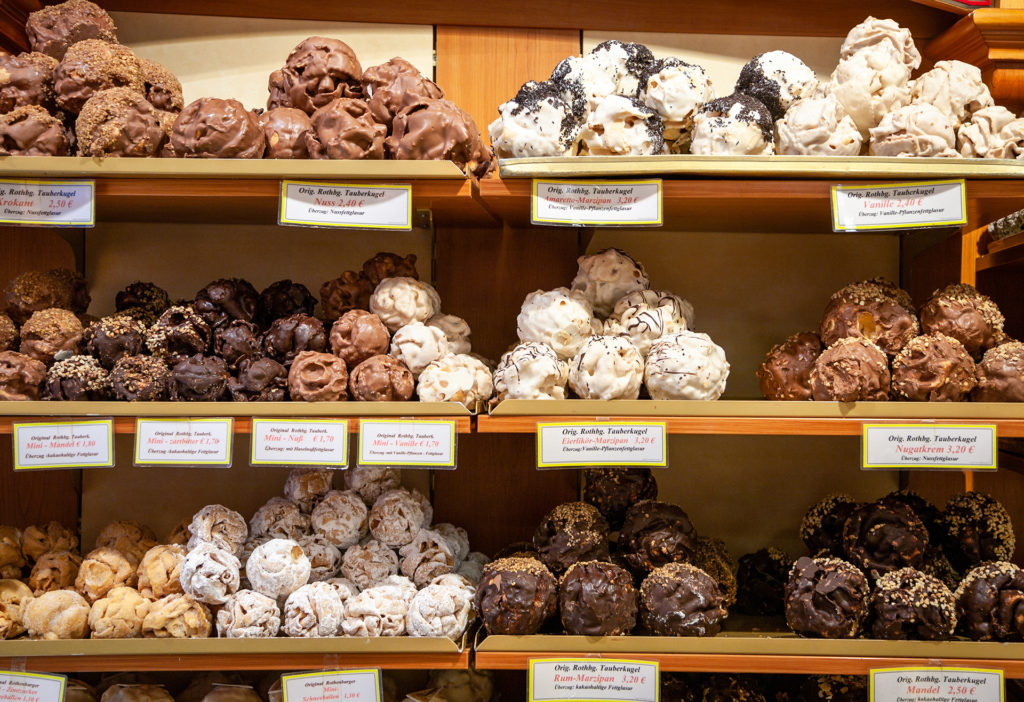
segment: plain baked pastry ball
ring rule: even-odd
[[[43,592],[61,589],[73,589],[76,578],[83,559],[78,553],[67,551],[53,551],[44,554],[38,559],[32,569],[28,579],[28,584],[37,595]]]
[[[79,540],[76,534],[56,521],[51,521],[42,525],[32,525],[26,528],[21,534],[21,550],[27,560],[31,563],[35,561],[46,552],[63,550],[74,551],[78,548]]]
[[[398,573],[399,559],[395,551],[376,539],[371,538],[364,543],[350,547],[344,552],[340,570],[343,576],[362,589],[370,588],[390,576]]]
[[[114,684],[107,688],[102,695],[100,702],[172,702],[174,699],[162,685],[130,683],[132,684]]]
[[[401,558],[400,569],[402,574],[410,579],[419,587],[423,587],[437,577],[444,574],[453,572],[455,568],[454,554],[448,540],[438,531],[424,528],[418,531],[413,540],[399,549]]]
[[[429,525],[430,518],[425,513],[421,501],[411,492],[401,488],[386,492],[377,499],[370,511],[368,521],[369,530],[373,537],[385,545],[394,548],[400,547],[412,541],[420,529]]]
[[[147,551],[140,562],[137,571],[139,592],[149,599],[159,599],[167,595],[183,592],[180,581],[181,568],[185,555],[185,548],[178,544],[157,545]]]
[[[16,638],[26,631],[23,621],[25,605],[34,597],[31,589],[19,580],[11,579],[1,579],[0,584],[0,640]]]
[[[92,603],[104,596],[113,588],[126,585],[133,588],[137,583],[136,566],[117,550],[107,547],[101,547],[90,552],[82,562],[75,583],[75,589],[86,597]]]
[[[297,540],[310,531],[310,517],[302,513],[299,505],[283,497],[272,497],[255,512],[249,523],[249,535],[255,537],[286,538]]]
[[[310,513],[317,502],[331,490],[334,474],[334,470],[316,467],[297,467],[290,470],[283,489],[284,497],[298,505],[301,511],[306,514]]]
[[[310,582],[326,581],[334,577],[337,573],[340,567],[342,555],[340,550],[323,536],[316,533],[299,537],[298,542],[303,551],[309,559],[311,564]]]
[[[143,638],[205,638],[210,635],[212,628],[212,617],[208,608],[188,594],[172,594],[153,602],[143,622]]]
[[[88,619],[92,638],[139,638],[142,634],[142,625],[152,603],[133,588],[127,587],[117,587],[108,592],[106,596],[93,603]]]
[[[30,638],[51,640],[62,639],[80,639],[88,637],[90,605],[83,596],[71,590],[60,590],[45,593],[26,602],[23,611],[23,625]]]

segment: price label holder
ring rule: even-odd
[[[377,668],[372,669],[325,671],[281,676],[283,702],[378,702],[381,698],[381,671]]]
[[[233,435],[233,418],[138,418],[136,424],[134,466],[167,466],[229,468],[232,463]]]
[[[901,230],[961,226],[967,223],[965,181],[961,180],[875,185],[836,185],[831,187],[832,225],[835,232]]]
[[[114,466],[113,419],[107,418],[54,422],[30,422],[13,424],[13,435],[14,471],[31,471],[53,469],[106,468]]]
[[[348,466],[348,421],[343,419],[294,419],[258,418],[254,417],[252,421],[250,466],[280,466],[311,465],[344,468]]]
[[[451,420],[360,419],[359,424],[358,451],[358,466],[386,466],[454,470],[456,466],[457,446],[455,421]]]
[[[0,671],[0,700],[12,702],[63,702],[66,688],[67,677],[63,675],[31,673],[10,671]]]
[[[625,423],[601,421],[588,422],[542,423],[537,424],[537,469],[566,468],[597,466],[626,466],[667,467],[666,422],[637,422]]]
[[[663,189],[661,180],[594,181],[554,180],[533,179],[531,209],[531,222],[536,225],[622,227],[659,226],[663,225]]]
[[[901,668],[873,669],[869,672],[870,702],[1003,702],[1004,687],[1003,670],[936,667],[914,668]]]
[[[531,659],[529,663],[528,702],[567,702],[575,700],[585,700],[591,702],[658,702],[660,685],[658,662],[599,658],[577,659]]]
[[[0,180],[0,223],[14,225],[64,227],[95,227],[95,180],[62,181],[14,180]]]
[[[896,424],[875,424],[865,423],[862,427],[862,469],[867,470],[930,470],[993,471],[997,469],[997,429],[995,425]]]
[[[412,229],[412,185],[380,185],[340,184],[282,180],[278,224],[291,226],[408,231]]]

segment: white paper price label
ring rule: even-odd
[[[955,226],[966,224],[966,188],[963,180],[866,186],[833,186],[831,192],[833,224],[833,231],[887,230]]]
[[[441,469],[454,469],[456,465],[456,423],[451,420],[364,420],[359,422],[358,464],[365,466],[396,466]]]
[[[340,419],[279,419],[253,418],[252,423],[250,464],[271,466],[318,465],[344,467],[348,466],[348,421]]]
[[[0,700],[7,702],[63,702],[67,678],[63,675],[28,673],[8,671],[0,671]]]
[[[537,468],[585,467],[598,465],[664,467],[667,463],[666,424],[662,422],[647,422],[621,423],[592,421],[594,422],[543,423],[537,424]]]
[[[14,470],[19,471],[55,469],[112,467],[114,463],[113,432],[113,423],[111,419],[42,423],[17,423],[13,424]]]
[[[996,425],[883,424],[864,424],[862,439],[862,468],[869,470],[875,469],[962,470],[996,470],[997,442]]]
[[[0,223],[7,224],[41,226],[91,227],[95,226],[94,181],[52,181],[0,180]]]
[[[408,230],[412,229],[412,185],[369,185],[304,182],[285,180],[282,184],[279,213],[279,223],[284,225],[365,229]]]
[[[586,700],[592,702],[657,702],[659,698],[659,666],[658,662],[608,659],[531,659],[529,671],[529,702],[567,702],[571,700]]]
[[[233,428],[233,418],[172,418],[148,419],[138,418],[136,425],[134,464],[138,466],[179,466],[230,467],[232,462]]]
[[[662,180],[632,181],[587,181],[545,180],[534,179],[533,184],[531,215],[533,224],[548,225],[608,226],[656,226],[663,224],[662,195]]]
[[[281,676],[282,684],[283,702],[379,702],[381,687],[379,669],[366,669],[309,673]]]
[[[906,668],[874,669],[870,671],[870,702],[1003,702],[1003,672],[999,670],[935,667],[931,668]]]

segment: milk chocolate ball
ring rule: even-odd
[[[256,115],[248,110],[237,100],[213,98],[199,98],[186,106],[174,121],[171,131],[170,144],[175,156],[189,158],[237,158],[254,159],[261,158],[265,148],[264,135]]]
[[[127,47],[98,39],[86,39],[70,46],[54,71],[54,84],[57,106],[73,114],[78,114],[88,99],[100,91],[112,88],[122,87],[144,96],[145,92],[141,68],[135,54]]]
[[[411,370],[401,361],[389,355],[375,355],[356,366],[351,372],[349,378],[349,391],[353,399],[359,401],[406,401],[411,399],[415,389],[415,381]]]
[[[97,39],[116,44],[117,40],[115,24],[109,14],[97,5],[87,0],[69,0],[31,13],[26,24],[26,33],[33,50],[44,53],[59,60],[63,57],[70,46],[87,39]]]
[[[935,292],[920,310],[922,331],[927,334],[938,332],[957,339],[974,358],[980,358],[986,350],[1002,343],[1005,339],[1003,315],[993,301],[969,284],[953,284]]]
[[[773,347],[757,370],[761,394],[768,400],[811,400],[810,373],[822,349],[821,339],[814,333],[806,332],[790,336],[784,342]]]
[[[270,95],[267,105],[268,110],[281,107],[290,107],[299,109],[310,115],[317,109],[338,98],[362,96],[362,87],[360,81],[362,70],[354,51],[346,44],[340,40],[318,36],[312,36],[300,42],[289,55],[283,68],[272,73],[269,80]]]
[[[384,159],[384,140],[387,135],[387,127],[374,120],[365,101],[353,98],[339,98],[317,109],[311,117],[312,128],[306,135],[306,143],[311,159]]]

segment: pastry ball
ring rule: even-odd
[[[242,361],[255,359],[261,355],[262,347],[259,329],[254,323],[238,319],[233,319],[213,329],[213,335],[212,346],[213,354],[222,358],[230,370],[234,371],[238,369]]]
[[[938,332],[957,339],[974,358],[980,358],[986,350],[1001,343],[1004,337],[1004,317],[994,302],[971,285],[963,284],[953,284],[935,292],[920,310],[922,333],[929,334]]]
[[[143,638],[208,638],[212,630],[212,617],[208,608],[188,594],[172,594],[153,602],[143,622]]]
[[[740,557],[736,579],[737,583],[736,609],[743,614],[762,616],[781,616],[784,612],[784,590],[793,561],[785,552],[773,547],[767,547]]]
[[[70,46],[54,70],[54,86],[57,96],[56,100],[58,107],[73,114],[79,114],[88,99],[100,91],[112,88],[123,87],[141,96],[145,93],[141,69],[137,56],[127,47],[99,39],[86,39]]]
[[[122,520],[106,524],[96,538],[95,547],[98,548],[106,546],[118,550],[134,563],[138,563],[149,549],[157,545],[154,532],[147,526],[131,520]]]
[[[662,154],[666,152],[663,123],[659,114],[636,97],[620,95],[609,95],[596,104],[584,122],[578,136],[579,155],[607,156],[612,155],[634,156]]]
[[[133,587],[138,583],[134,564],[120,552],[110,547],[102,547],[93,550],[84,558],[75,581],[75,589],[82,594],[92,603],[106,595],[113,588],[123,586]]]
[[[491,671],[481,671],[474,668],[464,669],[434,670],[430,671],[430,685],[440,691],[448,699],[457,700],[461,702],[468,702],[472,700],[494,700],[494,686]]]
[[[55,363],[48,369],[43,391],[43,399],[52,400],[83,401],[92,401],[108,399],[111,394],[109,374],[92,356],[74,355]]]
[[[192,307],[212,329],[218,328],[235,319],[249,322],[254,321],[257,312],[258,294],[252,284],[243,279],[233,278],[229,279],[223,278],[211,282],[197,292]]]
[[[630,292],[649,289],[650,281],[643,264],[634,259],[627,253],[618,249],[610,248],[596,253],[582,256],[577,259],[578,271],[570,286],[572,290],[580,291],[590,303],[595,315],[602,319],[607,318],[619,300]]]
[[[824,498],[809,509],[801,521],[799,532],[810,553],[814,554],[823,553],[840,557],[844,554],[843,539],[843,528],[848,518],[860,506],[850,495],[835,493]]]
[[[168,293],[163,289],[153,283],[140,281],[134,281],[117,293],[115,300],[115,309],[122,311],[137,308],[142,308],[148,311],[153,315],[157,317],[172,305]]]
[[[345,602],[345,618],[342,623],[342,631],[345,636],[363,636],[367,637],[400,636],[406,632],[406,620],[409,603],[415,593],[414,586],[411,594],[402,591],[401,587],[391,584],[382,584],[362,591]]]
[[[892,362],[892,389],[897,397],[919,401],[964,401],[976,383],[974,362],[960,342],[941,333],[921,335],[909,341]]]
[[[318,108],[311,116],[311,129],[306,133],[305,140],[310,157],[314,159],[384,159],[384,142],[388,128],[374,119],[366,102],[355,98],[338,98]]]
[[[328,319],[336,319],[346,312],[352,309],[367,309],[370,297],[375,287],[361,272],[345,271],[337,278],[324,282],[319,290],[324,317]]]
[[[891,19],[878,19],[870,16],[851,29],[843,42],[840,53],[840,58],[848,58],[854,54],[876,45],[885,45],[895,50],[897,61],[911,69],[917,69],[921,62],[921,55],[914,43],[910,30],[899,26],[897,22]]]
[[[149,599],[155,600],[169,595],[183,592],[180,578],[182,565],[185,558],[185,550],[182,545],[174,544],[156,546],[147,551],[141,560],[137,569],[138,581],[138,589],[141,594]]]
[[[882,349],[869,341],[858,337],[847,337],[838,340],[826,349],[817,359],[811,373],[811,383],[813,399],[819,401],[851,402],[869,400],[879,401],[888,399],[891,379],[887,357]]]
[[[870,578],[874,580],[889,572],[909,566],[915,568],[922,565],[928,542],[928,533],[923,523],[911,509],[902,504],[891,501],[880,500],[860,506],[853,511],[844,526],[843,535],[844,549],[848,560],[859,568]]]
[[[26,25],[26,33],[33,51],[38,51],[58,59],[62,58],[69,47],[78,42],[88,39],[97,39],[117,44],[116,27],[109,14],[97,5],[87,0],[70,0],[30,13]]]
[[[310,518],[301,512],[299,505],[283,497],[274,497],[269,500],[256,511],[249,523],[249,535],[256,537],[267,536],[271,538],[284,538],[296,540],[310,531]]]
[[[954,594],[958,618],[958,633],[977,641],[1018,641],[1024,638],[1024,617],[1021,613],[1024,602],[1024,572],[1016,565],[1006,561],[994,561],[977,566],[964,576]]]
[[[640,80],[641,88],[638,96],[643,103],[655,111],[662,119],[664,130],[664,138],[671,153],[685,153],[689,150],[690,138],[695,114],[704,104],[715,98],[711,79],[703,67],[685,62],[673,57],[657,59],[647,67]]]
[[[72,290],[67,281],[49,272],[37,271],[29,271],[13,277],[4,289],[5,309],[12,320],[19,325],[24,324],[34,312],[52,308],[71,309]]]
[[[735,88],[737,92],[746,94],[760,101],[770,110],[773,120],[780,120],[792,104],[801,98],[814,96],[818,89],[818,81],[813,71],[797,57],[784,51],[777,50],[760,54],[748,61],[741,70]]]
[[[201,543],[208,542],[221,549],[238,556],[248,536],[248,528],[243,517],[237,512],[219,504],[212,504],[202,508],[194,515],[189,526],[190,537],[188,543],[187,550],[191,550]]]
[[[310,522],[315,534],[322,536],[329,542],[339,548],[347,548],[356,544],[366,535],[368,527],[368,509],[358,494],[351,490],[332,490],[325,495],[312,511]]]
[[[986,561],[1009,561],[1013,556],[1015,549],[1015,538],[1013,526],[1008,512],[997,500],[983,493],[972,491],[953,496],[945,505],[941,519],[945,532],[945,539],[942,544],[944,550],[953,566],[962,572]]]
[[[429,284],[410,277],[394,277],[383,279],[374,290],[369,301],[369,310],[378,316],[391,332],[395,332],[402,327],[415,321],[424,322],[438,313],[440,308],[440,298],[435,289]]]
[[[258,297],[257,321],[266,328],[276,319],[300,313],[313,314],[317,301],[311,294],[306,286],[288,279],[281,279],[264,288]]]
[[[171,702],[175,700],[163,686],[136,682],[134,678],[128,678],[129,682],[110,685],[102,694],[100,702]],[[144,679],[140,676],[138,680]]]
[[[417,394],[420,400],[426,402],[459,402],[472,411],[478,411],[493,394],[493,382],[491,372],[484,363],[472,356],[461,354],[449,354],[427,365],[420,375],[417,384]]]
[[[143,95],[133,89],[122,87],[103,90],[94,93],[82,106],[75,127],[79,154],[84,156],[103,157],[115,156],[124,157],[154,157],[158,155],[167,138],[156,109]]]
[[[590,336],[598,331],[600,323],[594,318],[592,305],[582,291],[557,288],[550,291],[538,290],[526,296],[517,319],[517,331],[520,342],[537,342],[546,344],[563,360],[572,359]]]
[[[41,555],[33,567],[28,579],[28,584],[37,596],[45,592],[63,589],[74,589],[79,570],[83,560],[81,556],[73,551],[52,551]]]
[[[53,57],[37,52],[25,52],[16,56],[8,54],[0,56],[0,66],[4,71],[0,76],[0,108],[5,112],[10,112],[19,107],[31,105],[37,105],[51,111],[55,108],[52,74],[58,62]]]
[[[690,152],[697,155],[768,155],[774,152],[774,124],[770,110],[757,99],[741,93],[734,94],[713,100],[703,105],[695,116]]]
[[[205,97],[194,101],[185,107],[173,122],[170,137],[170,145],[176,157],[195,158],[240,158],[253,159],[262,157],[265,146],[264,135],[256,115],[248,110],[237,100]]]
[[[391,340],[390,355],[403,362],[416,378],[431,363],[440,359],[450,352],[448,338],[442,330],[433,326],[428,326],[420,322],[413,322],[400,327],[395,333]]]
[[[312,131],[312,124],[308,115],[301,110],[289,107],[279,107],[265,111],[259,118],[259,124],[263,131],[266,145],[264,158],[279,159],[308,159],[307,135]]]
[[[957,142],[960,154],[966,158],[1016,158],[1016,140],[1014,135],[1020,124],[1015,114],[1002,106],[983,107],[972,114],[969,121],[962,124],[957,131]]]
[[[407,401],[412,398],[415,388],[414,374],[402,360],[390,355],[376,355],[362,362],[351,371],[349,378],[349,390],[354,401]]]
[[[540,561],[530,558],[505,558],[490,562],[486,567],[474,597],[475,606],[489,634],[528,635],[537,633],[545,621],[556,612],[557,604],[557,586],[554,576]]]
[[[869,129],[876,127],[887,114],[910,102],[910,79],[912,68],[901,61],[901,50],[890,43],[878,43],[870,46],[864,46],[842,57],[831,76],[828,91],[835,96],[862,134],[866,135]]]
[[[527,342],[519,344],[510,351],[505,353],[493,374],[493,385],[495,394],[499,400],[510,399],[565,399],[569,370],[569,365],[558,357],[552,348],[545,343],[537,342]]]
[[[395,489],[384,493],[375,501],[368,515],[368,528],[373,537],[389,547],[396,548],[411,542],[420,529],[429,525],[430,517],[424,511],[423,506],[415,494],[405,489]]]
[[[46,367],[44,363],[24,354],[13,351],[2,351],[0,355],[0,400],[11,401],[25,401],[36,400],[40,398],[42,386],[46,376]]]
[[[146,58],[138,57],[139,64],[142,72],[146,99],[158,110],[170,113],[179,113],[184,107],[181,84],[177,77],[163,65]]]
[[[246,563],[245,571],[253,590],[276,599],[285,597],[308,582],[311,569],[310,562],[297,542],[287,539],[273,539],[255,548]]]
[[[385,63],[367,68],[361,78],[363,91],[375,120],[390,127],[395,115],[422,99],[435,99],[443,97],[443,91],[431,80],[424,76],[409,62],[396,56]]]
[[[799,687],[798,694],[803,695],[797,699],[814,702],[819,700],[833,702],[858,702],[869,698],[868,685],[866,676],[850,675],[820,675],[807,677]],[[783,676],[787,677],[798,677],[796,676]]]
[[[821,97],[805,97],[790,105],[783,118],[776,123],[776,153],[783,155],[843,156],[856,156],[860,154],[864,141],[864,137],[853,120],[835,95],[831,93]]]
[[[644,382],[652,399],[683,400],[716,400],[724,393],[730,368],[723,349],[712,341],[707,334],[686,331],[682,331],[662,338],[651,346],[644,371]]]
[[[367,589],[385,580],[390,576],[397,574],[399,565],[399,558],[395,552],[376,539],[370,539],[364,544],[355,545],[347,549],[344,553],[341,566],[341,574],[360,588]]]
[[[279,402],[287,399],[287,387],[288,369],[273,359],[265,358],[253,359],[243,359],[239,362],[238,377],[228,379],[228,388],[234,401],[270,401]]]
[[[445,637],[458,641],[465,632],[473,615],[473,597],[476,589],[456,586],[435,582],[418,591],[409,604],[406,624],[409,636]]]
[[[898,108],[885,115],[876,126],[870,129],[870,137],[869,154],[873,156],[893,157],[902,156],[925,157],[958,157],[954,126],[943,112],[930,104],[910,104]]]
[[[894,289],[885,285],[882,281],[871,280],[850,284],[832,295],[823,315],[820,333],[822,343],[827,347],[846,337],[858,337],[874,343],[891,356],[898,354],[908,341],[919,334],[918,321],[911,310],[905,306]]]
[[[957,622],[956,606],[953,595],[945,585],[938,579],[912,568],[904,568],[886,574],[877,580],[869,601],[869,626],[872,636],[881,639],[900,639],[943,640],[951,638]]]
[[[361,79],[362,69],[354,51],[346,44],[340,40],[319,36],[312,36],[299,43],[288,56],[284,67],[271,74],[269,81],[270,96],[267,105],[268,110],[280,107],[291,107],[299,109],[310,115],[317,109],[337,98],[346,97],[359,97],[362,93]]]
[[[781,344],[773,346],[757,370],[761,394],[768,400],[811,400],[810,374],[816,360],[822,350],[821,340],[817,334],[808,332],[791,335]]]
[[[627,635],[636,624],[637,608],[637,594],[630,574],[626,570],[610,563],[595,561],[580,561],[569,567],[561,578],[559,586],[559,608],[562,624],[568,634],[586,636]]]
[[[152,603],[132,587],[116,587],[104,597],[93,603],[88,619],[91,635],[93,639],[114,638],[141,638],[143,621]]]
[[[327,337],[321,321],[305,313],[298,313],[273,321],[263,338],[264,354],[289,367],[297,355],[305,351],[323,352],[327,345]]]
[[[620,336],[591,336],[581,346],[569,367],[568,385],[582,399],[612,400],[617,399],[637,399],[644,373],[644,361],[638,349],[628,338]]]
[[[89,635],[89,622],[90,604],[79,594],[71,590],[58,590],[45,593],[26,602],[23,611],[23,624],[30,638],[50,640],[63,639],[83,639]]]
[[[45,553],[53,551],[76,551],[79,544],[78,536],[71,530],[65,527],[56,521],[51,521],[45,524],[28,526],[21,534],[21,551],[29,563],[33,563]]]
[[[99,697],[94,689],[82,681],[68,678],[65,692],[65,702],[99,702]]]
[[[698,537],[696,550],[691,564],[706,572],[718,584],[726,609],[736,604],[737,588],[737,580],[735,572],[736,564],[732,556],[721,539],[706,537]]]
[[[817,558],[801,557],[793,564],[785,590],[785,613],[788,626],[799,636],[827,638],[852,638],[856,636],[868,612],[869,586],[864,574],[852,564],[836,558]]]
[[[340,550],[323,536],[319,535],[303,535],[297,539],[300,546],[310,561],[311,569],[309,581],[314,582],[327,581],[336,575],[340,567],[342,556]]]
[[[620,528],[626,513],[631,506],[643,500],[655,500],[658,495],[658,485],[650,468],[608,467],[586,468],[583,495],[584,501],[594,506],[608,522],[613,530]]]
[[[8,351],[19,347],[19,334],[18,329],[11,318],[7,314],[0,312],[0,351]]]
[[[346,400],[348,393],[348,374],[344,361],[331,354],[312,351],[302,351],[296,356],[288,372],[288,388],[291,399],[296,401],[317,402],[332,402]]]
[[[462,170],[479,178],[484,177],[493,167],[493,154],[490,148],[484,144],[479,129],[471,116],[453,102],[443,99],[421,98],[394,117],[391,133],[385,141],[385,146],[391,158],[398,160],[450,160]]]
[[[33,599],[33,592],[28,586],[18,580],[12,579],[0,579],[0,641],[17,637],[25,632],[23,617],[26,604]]]
[[[21,327],[21,352],[48,365],[52,364],[57,353],[64,351],[76,353],[82,340],[84,330],[80,321],[74,313],[65,309],[52,308],[32,313],[31,317]]]
[[[183,591],[203,603],[213,605],[223,605],[230,595],[239,590],[239,576],[240,562],[232,553],[208,543],[203,543],[190,550],[184,558],[180,571],[180,583]]]
[[[465,577],[469,582],[475,586],[480,580],[482,576],[484,567],[491,561],[485,554],[478,552],[470,552],[463,561],[456,571],[456,574]]]
[[[470,543],[466,530],[450,523],[440,523],[432,525],[431,529],[439,534],[444,538],[451,550],[455,563],[455,568],[458,569],[462,562],[466,559],[470,552]]]
[[[230,377],[226,363],[219,357],[196,354],[181,360],[171,368],[169,384],[171,401],[214,401],[224,398],[227,392],[227,383]]]
[[[439,329],[444,333],[448,341],[449,349],[452,353],[461,354],[469,354],[471,350],[471,328],[466,320],[455,315],[439,313],[426,320],[427,326]]]
[[[636,345],[642,356],[647,357],[653,344],[662,338],[689,328],[693,322],[693,309],[690,303],[671,293],[661,291],[639,290],[627,294],[616,302],[611,314],[604,323],[604,335],[627,337]]]
[[[986,351],[981,361],[976,364],[976,385],[971,394],[971,400],[983,402],[1024,402],[1024,343],[1015,341],[1002,344]]]
[[[334,474],[333,470],[317,467],[297,467],[290,470],[284,485],[283,492],[286,499],[297,505],[304,514],[310,513],[317,502],[331,490]]]
[[[975,111],[988,107],[992,107],[994,103],[989,89],[983,80],[981,70],[976,66],[960,61],[937,61],[933,68],[919,76],[911,85],[911,103],[929,105],[937,108],[955,129],[970,118]]]
[[[678,505],[652,500],[644,500],[636,503],[627,510],[618,538],[618,551],[629,567],[635,572],[644,573],[671,562],[688,562],[693,559],[697,546],[697,535],[686,513]]]
[[[273,638],[277,635],[281,625],[281,613],[275,599],[251,590],[239,590],[228,598],[222,607],[217,611],[216,622],[218,636],[222,638]]]
[[[384,493],[400,487],[400,471],[394,468],[369,466],[354,466],[342,473],[345,489],[357,492],[367,506],[372,507],[378,498]]]
[[[400,568],[401,573],[412,580],[417,587],[424,587],[437,577],[454,571],[455,567],[454,553],[446,538],[437,531],[425,528],[418,531],[412,542],[400,547],[399,552],[401,557]]]
[[[334,586],[325,582],[316,582],[301,586],[289,595],[285,604],[283,614],[283,634],[292,637],[329,637],[339,635],[342,622],[345,616],[345,605]]]
[[[596,508],[584,502],[571,502],[556,506],[542,520],[533,535],[533,543],[543,563],[555,573],[561,573],[574,563],[583,560],[608,560],[608,523]]]
[[[718,633],[727,614],[721,592],[715,580],[702,570],[687,563],[669,563],[654,570],[644,579],[640,589],[640,620],[643,626],[654,635],[665,636],[712,636]]]
[[[22,531],[12,526],[0,526],[0,578],[21,578],[22,569],[26,564],[21,545],[22,539]]]
[[[212,331],[208,324],[191,307],[171,306],[163,311],[154,325],[147,331],[146,346],[154,356],[166,357],[172,365],[183,359],[193,355],[206,353],[210,346]]]
[[[161,358],[139,355],[121,357],[115,364],[110,374],[111,388],[116,399],[124,401],[151,401],[166,400],[168,396],[171,376],[166,364]]]
[[[125,356],[133,356],[142,353],[146,337],[146,328],[141,322],[127,317],[114,315],[102,318],[85,328],[83,335],[86,352],[95,357],[104,368],[111,370],[119,359]]]
[[[397,277],[409,277],[415,279],[420,279],[415,265],[417,258],[415,254],[408,254],[404,256],[390,252],[378,252],[371,258],[363,262],[361,269],[361,274],[374,288],[386,278]]]
[[[390,341],[390,334],[379,316],[362,309],[354,309],[346,312],[331,325],[330,342],[332,352],[343,360],[348,368],[354,368],[364,361],[374,356],[388,352]]]

